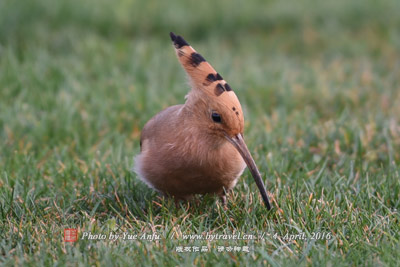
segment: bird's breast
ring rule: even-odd
[[[210,142],[207,138],[198,137],[195,141],[188,138],[177,144],[166,144],[169,149],[168,157],[172,160],[168,163],[169,169],[166,176],[171,183],[170,186],[177,190],[176,185],[186,192],[199,193],[206,193],[219,192],[222,188],[229,189],[233,188],[246,166],[244,161],[238,151],[227,141],[223,139],[219,143],[214,141]],[[185,145],[183,142],[187,142]]]

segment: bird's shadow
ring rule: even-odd
[[[174,216],[178,217],[184,214],[204,214],[205,211],[223,206],[218,198],[213,195],[196,196],[189,201],[180,201],[176,202],[174,198],[163,195],[150,188],[135,176],[137,175],[127,172],[116,182],[110,183],[100,191],[94,191],[81,198],[74,201],[73,210],[76,212],[85,213],[97,219],[107,219],[111,217],[115,217],[130,221],[136,220],[148,222],[158,216],[165,216],[169,217]]]
[[[85,196],[75,201],[73,207],[73,212],[81,218],[81,214],[85,214],[89,215],[90,219],[95,219],[103,222],[113,218],[122,223],[127,222],[131,223],[152,222],[159,224],[174,222],[175,223],[182,223],[187,219],[201,222],[201,227],[209,228],[213,228],[223,227],[227,225],[232,225],[231,220],[239,222],[238,227],[242,223],[246,223],[249,219],[242,214],[247,204],[239,199],[243,197],[241,193],[236,191],[229,193],[228,198],[227,205],[223,205],[222,201],[216,196],[212,194],[198,195],[189,201],[180,201],[176,203],[172,197],[164,196],[149,187],[137,178],[135,174],[127,171],[116,179],[108,179],[106,174],[104,177],[108,182],[101,190],[93,191]],[[260,214],[262,218],[266,214]]]

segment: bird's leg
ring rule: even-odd
[[[173,196],[174,201],[177,208],[179,207],[179,202],[183,201],[186,202],[190,202],[193,197],[193,195],[182,195],[180,196]]]
[[[181,200],[181,199],[174,197],[173,198],[175,203],[175,207],[178,208],[179,208],[179,203]]]
[[[220,199],[222,203],[223,206],[226,206],[227,204],[226,195],[220,195]]]
[[[223,187],[222,191],[219,195],[219,197],[221,201],[223,206],[225,207],[227,204],[227,197],[226,199],[227,192],[225,188]]]

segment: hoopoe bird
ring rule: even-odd
[[[244,118],[240,102],[230,86],[214,68],[181,37],[171,32],[170,34],[178,59],[190,78],[191,90],[186,97],[185,104],[171,106],[163,110],[148,121],[141,132],[140,145],[140,154],[136,156],[134,169],[141,180],[151,187],[166,195],[172,196],[177,200],[189,200],[194,194],[205,194],[209,193],[218,195],[226,205],[226,192],[233,189],[247,165],[260,191],[267,209],[271,209],[266,190],[260,174],[243,138],[244,124]]]

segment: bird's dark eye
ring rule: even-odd
[[[214,122],[219,123],[221,123],[222,120],[220,115],[218,113],[214,112],[212,112],[212,115],[211,115]]]

